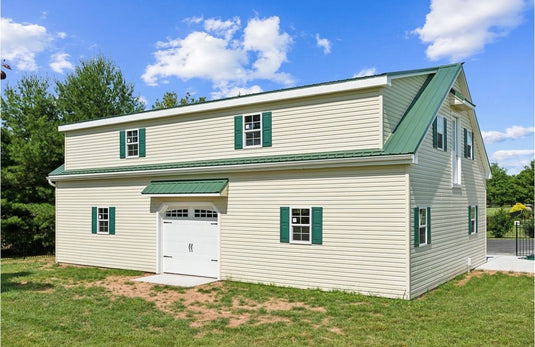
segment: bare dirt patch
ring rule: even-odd
[[[109,276],[104,280],[96,281],[92,285],[106,288],[111,294],[112,298],[122,296],[134,298],[141,298],[153,303],[160,310],[178,319],[192,319],[190,326],[194,328],[200,328],[220,319],[228,319],[228,327],[233,328],[250,323],[256,326],[261,324],[281,322],[290,324],[291,320],[285,317],[278,316],[276,312],[289,311],[296,308],[322,313],[326,313],[326,309],[322,307],[313,307],[301,302],[291,302],[273,298],[261,303],[241,296],[234,297],[230,306],[221,304],[220,300],[225,293],[224,282],[215,282],[193,288],[186,288],[168,287],[144,282],[132,281],[139,276]],[[330,319],[326,318],[322,323],[328,324]]]
[[[477,278],[481,278],[484,274],[490,275],[494,275],[500,272],[500,273],[515,277],[523,276],[534,277],[534,274],[532,273],[510,272],[490,270],[476,270],[469,273],[462,279],[455,283],[456,286],[464,286],[471,279],[475,277]]]

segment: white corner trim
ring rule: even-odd
[[[91,128],[124,123],[148,120],[172,116],[217,110],[234,107],[251,105],[261,103],[278,101],[306,97],[321,95],[325,94],[385,86],[389,84],[389,78],[385,75],[382,75],[373,77],[361,79],[354,79],[345,81],[278,91],[250,95],[228,99],[219,100],[167,109],[144,112],[114,117],[58,126],[58,130],[61,132]]]

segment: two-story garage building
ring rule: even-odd
[[[461,63],[440,67],[389,73],[138,113],[60,126],[59,130],[65,134],[65,164],[48,175],[56,187],[56,262],[141,270],[158,273],[176,273],[305,288],[339,289],[395,298],[413,298],[458,275],[485,262],[486,248],[485,221],[486,181],[491,171]]]

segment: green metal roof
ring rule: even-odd
[[[439,67],[430,80],[424,85],[396,128],[386,143],[383,151],[388,154],[415,153],[434,119],[441,105],[448,94],[454,82],[462,68],[462,64],[456,64]]]
[[[339,151],[299,154],[281,155],[254,157],[195,161],[172,163],[112,167],[106,168],[85,169],[65,170],[64,164],[51,172],[48,176],[62,176],[86,174],[112,173],[119,172],[148,171],[157,170],[192,168],[203,167],[232,166],[253,164],[272,163],[293,162],[315,160],[338,159],[346,159],[350,158],[378,156],[385,155],[381,150],[356,150],[352,151]]]
[[[389,76],[398,76],[415,73],[429,74],[428,78],[386,143],[383,150],[355,150],[267,156],[194,161],[171,163],[87,169],[65,170],[64,164],[51,172],[48,176],[61,176],[108,173],[178,169],[244,165],[268,163],[277,163],[350,158],[386,156],[416,153],[440,107],[450,91],[456,79],[462,68],[462,64],[452,64],[434,68],[388,73]]]
[[[163,181],[152,181],[142,192],[142,194],[159,195],[159,194],[166,195],[174,194],[172,195],[205,194],[217,194],[222,192],[228,184],[228,179],[207,179],[203,180],[185,180]]]

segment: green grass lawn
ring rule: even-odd
[[[413,301],[398,300],[370,297],[348,293],[293,289],[228,281],[210,284],[191,289],[153,285],[131,281],[134,276],[141,276],[141,272],[56,265],[51,257],[38,257],[29,259],[2,259],[1,334],[2,346],[56,346],[60,345],[123,346],[196,346],[200,345],[225,346],[355,346],[533,346],[534,326],[534,277],[499,273],[493,274],[478,272],[462,276]]]

